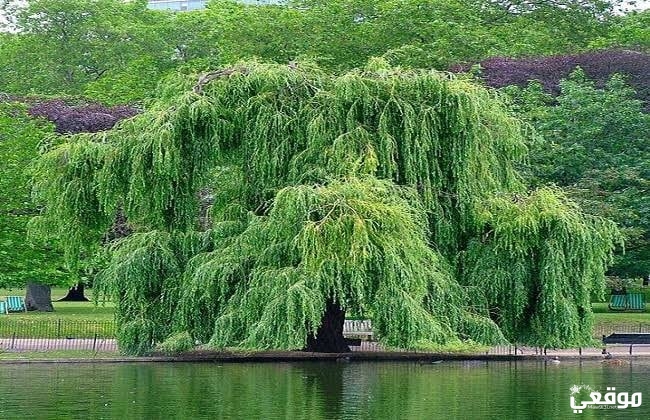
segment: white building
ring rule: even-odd
[[[204,9],[208,1],[209,0],[149,0],[148,5],[149,9],[162,10],[185,11]],[[285,2],[282,0],[239,0],[241,3],[253,5],[260,5],[279,4]]]

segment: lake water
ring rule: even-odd
[[[443,362],[439,364],[397,363],[336,363],[332,362],[239,364],[189,363],[66,364],[0,364],[0,419],[294,419],[535,419],[598,419],[603,418],[650,419],[650,361],[638,361],[622,366],[607,366],[597,361],[550,364],[538,362]],[[617,392],[643,392],[642,407],[622,409],[585,409],[582,414],[574,414],[569,403],[572,385],[587,385],[604,393],[607,387],[615,387]]]

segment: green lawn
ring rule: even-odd
[[[32,321],[36,320],[49,321],[54,320],[73,321],[86,321],[109,322],[114,321],[114,305],[111,303],[101,304],[97,307],[91,302],[53,302],[55,312],[40,312],[34,311],[32,312],[12,313],[4,317],[2,321],[15,320],[27,320]]]
[[[53,300],[54,312],[33,312],[11,313],[7,315],[0,315],[0,336],[11,336],[15,334],[16,338],[59,338],[64,337],[93,338],[96,333],[98,337],[112,337],[114,333],[114,304],[109,302],[103,303],[97,306],[92,302],[59,302]],[[25,296],[25,289],[0,289],[0,299],[10,295]],[[52,299],[59,299],[67,294],[67,289],[52,289]],[[87,295],[90,299],[93,295]]]
[[[593,303],[592,306],[594,313],[594,337],[600,338],[603,335],[608,335],[614,332],[639,332],[650,333],[650,312],[614,312],[609,310],[608,303]]]
[[[0,361],[6,360],[17,361],[43,360],[72,359],[83,359],[106,358],[115,358],[118,354],[115,352],[97,352],[86,350],[55,350],[33,351],[17,352],[11,351],[4,351],[0,350]]]
[[[36,312],[12,313],[2,321],[19,320],[70,320],[107,322],[113,321],[114,317],[114,304],[110,302],[101,303],[97,306],[92,302],[59,302],[56,300],[65,296],[67,289],[53,288],[52,293],[54,312]],[[0,289],[0,299],[10,295],[25,296],[25,289]],[[85,295],[92,300],[92,292]]]

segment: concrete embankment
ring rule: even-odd
[[[470,360],[489,361],[544,361],[550,363],[559,363],[563,361],[598,360],[606,360],[603,348],[546,350],[531,348],[519,348],[509,347],[500,347],[481,353],[439,353],[396,351],[387,351],[378,349],[370,350],[357,349],[348,353],[315,353],[296,351],[262,351],[256,352],[230,351],[194,351],[176,355],[157,354],[145,357],[127,357],[114,353],[100,353],[75,357],[73,350],[62,356],[47,357],[48,350],[37,353],[21,351],[6,351],[0,363],[113,363],[136,362],[202,362],[225,363],[248,362],[292,362],[329,361],[342,363],[351,362],[410,362],[433,363],[441,361],[466,361]],[[650,359],[650,345],[610,345],[605,348],[612,360],[625,360]]]

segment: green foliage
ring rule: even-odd
[[[642,104],[639,100],[633,99],[634,91],[627,86],[623,78],[617,75],[613,76],[603,90],[596,89],[581,70],[577,70],[566,80],[560,84],[562,94],[557,98],[558,105],[550,108],[548,117],[539,126],[542,132],[551,134],[549,140],[562,145],[565,149],[562,156],[553,156],[557,159],[555,173],[541,175],[557,181],[561,185],[569,185],[586,176],[588,170],[602,170],[606,168],[630,166],[638,166],[647,159],[650,146],[647,140],[650,136],[650,116],[644,114]]]
[[[83,245],[92,244],[96,247],[101,237],[108,229],[112,221],[111,217],[99,211],[100,205],[95,182],[86,182],[94,179],[94,175],[104,158],[101,143],[89,141],[88,137],[80,136],[80,141],[65,143],[54,148],[53,152],[46,154],[33,165],[34,193],[47,202],[51,211],[46,214],[57,214],[81,229],[71,229],[67,226],[55,223],[46,216],[37,216],[30,221],[31,231],[37,238],[47,240],[57,240],[65,244],[66,261],[71,264],[81,257],[83,251],[88,257],[94,253],[89,247],[84,248]]]
[[[156,349],[157,350],[167,354],[175,354],[184,352],[190,350],[194,347],[194,342],[188,332],[181,332],[171,336],[162,343],[159,344]]]
[[[44,217],[62,235],[64,227],[76,226],[65,242],[72,254],[93,241],[92,234],[120,206],[139,232],[113,245],[111,262],[97,281],[99,290],[117,301],[118,336],[124,352],[141,354],[176,333],[186,331],[195,339],[220,347],[300,349],[321,323],[326,301],[333,300],[350,312],[371,317],[382,342],[397,348],[429,348],[466,341],[487,344],[503,341],[502,330],[510,340],[566,346],[582,342],[590,319],[589,292],[602,286],[604,268],[616,236],[615,228],[602,220],[585,216],[557,190],[532,192],[527,205],[516,204],[526,193],[513,166],[525,156],[523,130],[493,94],[464,80],[434,72],[393,70],[380,59],[363,69],[334,78],[307,64],[287,66],[241,63],[232,68],[203,75],[194,87],[190,78],[171,79],[150,111],[124,123],[105,135],[77,136],[45,153],[37,167],[38,190],[48,210]],[[524,307],[528,319],[514,328],[502,313],[514,307],[517,322]],[[496,282],[477,282],[481,272],[490,273]],[[209,195],[212,208],[206,215],[201,211]],[[516,293],[516,302],[506,302],[510,292]]]
[[[484,214],[485,233],[471,242],[464,256],[465,270],[464,281],[476,295],[474,300],[487,302],[492,315],[510,341],[519,340],[541,346],[560,347],[568,343],[585,346],[590,343],[592,330],[591,295],[602,296],[604,272],[610,257],[609,252],[620,238],[614,223],[582,214],[577,206],[568,200],[561,191],[549,189],[540,189],[526,197],[497,197],[489,203]]]
[[[8,287],[24,285],[28,280],[53,285],[66,285],[73,282],[71,275],[63,267],[63,261],[58,252],[52,249],[52,244],[38,246],[27,241],[27,224],[31,217],[38,212],[36,205],[31,201],[29,185],[29,175],[26,170],[32,160],[38,156],[38,145],[42,137],[46,136],[53,131],[51,126],[35,122],[27,117],[24,107],[10,103],[0,103],[0,287]]]
[[[18,94],[38,93],[79,95],[83,94],[110,104],[138,101],[151,97],[158,81],[172,70],[187,67],[197,70],[207,70],[224,64],[252,58],[283,63],[295,60],[311,59],[330,71],[343,72],[363,65],[371,57],[384,56],[394,66],[446,69],[460,62],[477,62],[492,56],[520,56],[577,52],[596,46],[642,46],[647,37],[646,12],[622,19],[612,15],[614,1],[508,2],[481,0],[305,0],[277,6],[253,6],[231,1],[211,1],[208,9],[187,13],[170,13],[146,9],[146,1],[96,0],[32,0],[28,2],[13,1],[14,7],[5,7],[5,14],[10,22],[0,42],[0,85],[2,90]]]
[[[596,48],[610,47],[613,46],[624,47],[643,50],[647,52],[650,48],[650,9],[646,9],[641,11],[634,11],[618,18],[614,23],[612,29],[605,35],[592,41],[589,47]]]
[[[155,60],[150,57],[145,57],[135,59],[124,66],[126,67],[118,72],[112,72],[105,74],[101,77],[86,83],[83,88],[83,95],[109,105],[139,102],[151,95],[160,77],[161,70]]]
[[[181,57],[177,53],[177,46],[184,44],[171,14],[149,10],[145,0],[130,1],[112,0],[32,0],[28,2],[9,2],[14,4],[2,9],[9,23],[0,22],[1,27],[9,26],[11,30],[3,34],[0,44],[0,85],[3,91],[23,95],[32,93],[56,95],[88,95],[109,104],[140,100],[147,97],[154,89],[160,77],[167,71],[186,61],[187,54]]]
[[[114,250],[111,263],[96,279],[94,296],[97,301],[106,296],[112,298],[116,305],[116,318],[120,331],[118,335],[121,347],[131,352],[143,353],[150,349],[153,343],[161,342],[173,332],[172,322],[178,302],[180,292],[179,283],[184,268],[190,255],[194,255],[201,250],[200,246],[199,235],[192,232],[187,234],[151,231],[132,235],[113,245]]]
[[[648,167],[650,169],[650,115],[643,112],[643,104],[634,98],[634,93],[620,76],[614,76],[603,89],[597,89],[581,70],[577,70],[571,77],[561,83],[561,93],[556,103],[542,93],[538,85],[533,85],[523,90],[509,88],[515,98],[518,112],[535,126],[541,137],[531,146],[532,152],[528,171],[534,184],[554,183],[567,188],[570,195],[589,213],[612,219],[618,223],[626,238],[626,253],[620,252],[612,269],[613,274],[630,277],[647,275],[650,270],[650,188]]]

